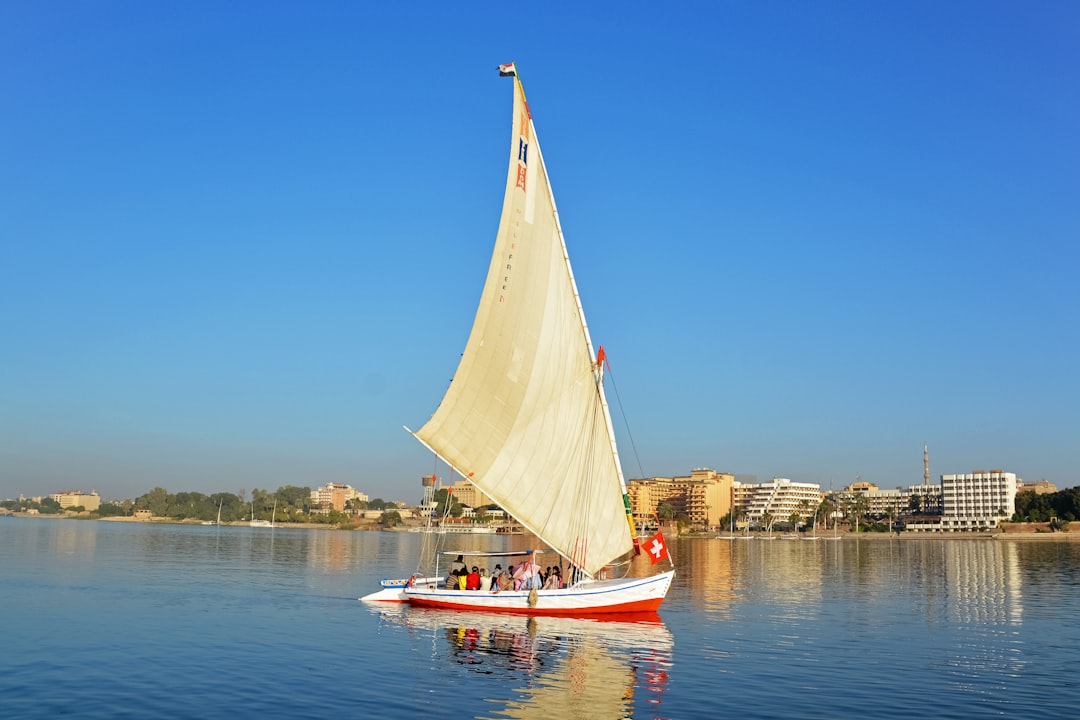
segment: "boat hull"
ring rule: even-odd
[[[417,578],[413,577],[408,579],[385,579],[380,582],[380,590],[358,599],[365,602],[388,602],[405,603],[409,601],[403,590],[411,583],[418,587],[425,587],[436,588],[442,579],[433,577]]]
[[[532,591],[503,591],[493,592],[465,591],[414,586],[403,589],[403,594],[411,605],[432,608],[541,615],[584,616],[621,613],[655,612],[663,602],[674,576],[673,570],[649,577],[587,582],[568,588],[553,590],[536,590],[534,603],[531,599]]]

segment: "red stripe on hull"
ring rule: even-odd
[[[516,608],[503,606],[499,607],[474,605],[445,602],[412,596],[408,601],[412,605],[420,607],[446,609],[461,611],[473,611],[533,615],[562,616],[580,618],[588,618],[601,615],[628,613],[657,612],[664,598],[655,598],[599,607],[577,608]]]

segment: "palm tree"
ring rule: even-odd
[[[815,529],[816,527],[816,520],[819,515],[825,520],[825,529],[828,530],[828,519],[836,512],[836,505],[830,498],[826,497],[819,504],[815,514]]]
[[[869,505],[869,501],[865,494],[860,493],[854,498],[853,509],[856,521],[855,526],[855,531],[858,532],[860,522],[862,517],[866,514]]]

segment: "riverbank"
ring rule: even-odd
[[[191,525],[204,526],[206,522],[192,519],[179,520],[161,517],[152,517],[148,518],[124,516],[98,517],[90,517],[89,513],[73,514],[37,514],[21,512],[15,512],[6,516],[12,518],[24,518],[57,520],[90,521],[143,524]],[[378,521],[364,521],[344,526],[326,523],[291,523],[280,522],[271,527],[275,529],[289,529],[362,530],[382,530]],[[250,520],[237,521],[221,523],[220,527],[250,527]],[[212,522],[210,526],[217,526]]]
[[[760,533],[752,533],[748,536],[739,535],[737,539],[769,539],[781,541],[863,540],[870,541],[900,540],[907,541],[934,540],[964,540],[989,539],[1031,541],[1080,541],[1080,522],[1061,523],[1059,530],[1052,530],[1049,523],[1002,523],[996,531],[966,532],[854,532],[847,530],[834,534],[830,533],[766,536]],[[96,518],[87,513],[39,514],[20,512],[8,512],[4,518],[32,518],[62,520],[96,520],[108,522],[204,525],[203,521],[191,519],[178,520],[169,518],[119,516]],[[400,532],[423,527],[423,523],[407,521],[395,528],[384,528],[376,521],[367,519],[345,525],[324,523],[277,523],[274,529],[369,530]],[[713,533],[694,532],[680,535],[686,539],[728,539]],[[248,520],[222,523],[223,527],[251,527]],[[668,531],[673,536],[678,537],[680,533]]]
[[[1080,522],[1062,523],[1055,529],[1048,523],[1001,523],[997,529],[990,531],[959,532],[955,531],[925,532],[856,532],[845,529],[837,533],[827,532],[820,533],[776,534],[769,536],[763,533],[754,532],[747,535],[737,535],[734,539],[754,539],[788,541],[861,540],[873,541],[892,540],[957,540],[986,539],[1025,540],[1080,541]],[[729,539],[728,535],[711,533],[695,532],[681,535],[686,538],[715,539]]]

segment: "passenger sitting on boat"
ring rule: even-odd
[[[541,589],[543,584],[540,576],[541,572],[540,566],[530,560],[526,560],[516,569],[514,574],[515,580],[520,579],[520,584],[516,585],[516,589],[524,590]]]
[[[480,590],[484,592],[490,592],[492,585],[492,577],[487,574],[486,568],[480,568]]]
[[[523,560],[522,562],[512,567],[513,589],[518,590],[522,589],[525,579],[525,570],[527,566],[527,561]]]
[[[464,589],[469,590],[480,590],[480,575],[477,567],[473,566],[470,573],[466,576],[466,584]]]
[[[555,567],[551,568],[543,585],[543,589],[559,589],[562,587],[559,567]]]
[[[447,589],[458,589],[458,577],[457,573],[451,570],[446,580],[446,585]]]
[[[458,590],[467,590],[467,577],[468,577],[466,569],[463,569],[458,572]]]

